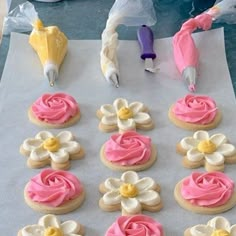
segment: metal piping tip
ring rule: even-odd
[[[110,76],[110,80],[113,85],[117,88],[119,87],[119,78],[117,74],[113,74]]]
[[[49,72],[48,70],[47,76],[50,86],[53,87],[56,79],[56,74],[54,70],[50,70]]]
[[[189,66],[191,67],[187,67],[183,72],[183,76],[182,74],[184,80],[185,80],[186,83],[189,91],[192,92],[196,92],[196,68]]]

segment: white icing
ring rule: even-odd
[[[135,198],[124,198],[123,200],[122,198],[121,204],[122,208],[127,212],[130,214],[135,214],[140,212],[141,210],[141,205],[139,201]]]
[[[191,236],[211,236],[211,235],[213,232],[213,228],[209,226],[205,225],[197,225],[193,227],[190,230]]]
[[[225,143],[227,143],[227,139],[225,135],[221,134],[215,134],[210,137],[210,141],[211,141],[218,147]]]
[[[21,230],[22,236],[43,236],[44,234],[45,229],[49,227],[53,227],[60,228],[65,236],[82,236],[78,234],[80,227],[78,223],[72,220],[64,222],[63,221],[62,225],[55,215],[48,214],[50,215],[46,215],[40,218],[37,225],[30,225],[25,227]]]
[[[211,154],[206,154],[205,157],[206,160],[209,164],[214,165],[219,165],[224,164],[224,156],[221,154],[217,152],[215,152]]]
[[[44,149],[43,144],[46,139],[55,137],[53,134],[47,131],[41,131],[33,138],[26,139],[23,143],[23,149],[24,149],[30,153],[29,157],[33,160],[36,161],[42,161],[51,158],[54,162],[59,163],[64,163],[68,161],[71,154],[74,154],[79,152],[81,148],[80,144],[77,141],[73,140],[74,138],[71,132],[67,131],[63,131],[59,133],[56,137],[58,139],[60,144],[60,148],[56,151],[54,152]]]
[[[193,162],[200,161],[205,157],[204,154],[199,152],[196,148],[194,148],[190,149],[187,153],[187,156],[188,160],[192,161]]]
[[[192,137],[186,137],[184,138],[180,141],[180,143],[181,147],[185,150],[189,150],[197,146],[199,142],[199,141],[195,139]]]
[[[209,139],[209,135],[207,131],[201,130],[200,131],[196,131],[193,135],[193,138],[197,140],[201,140],[199,141]]]

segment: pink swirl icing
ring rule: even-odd
[[[40,120],[48,123],[57,124],[62,124],[69,120],[70,118],[74,116],[79,112],[79,108],[77,103],[73,97],[67,94],[63,93],[56,93],[52,95],[50,94],[45,94],[43,95],[34,102],[32,106],[32,111],[35,116]]]
[[[193,204],[199,206],[213,207],[220,206],[226,203],[231,197],[233,193],[234,189],[234,182],[228,177],[224,173],[218,172],[213,172],[205,173],[193,172],[192,175],[184,179],[182,183],[181,189],[181,193],[183,198],[189,201]]]
[[[211,123],[214,119],[216,115],[217,111],[217,108],[214,100],[211,98],[207,96],[200,96],[189,94],[183,98],[179,99],[175,104],[172,110],[172,111],[178,119],[187,122],[195,124],[207,124]]]
[[[151,140],[149,137],[141,135],[134,131],[128,131],[122,134],[116,134],[112,135],[110,139],[105,143],[105,153],[106,159],[110,161],[119,165],[125,166],[130,165],[141,164],[145,163],[150,159],[151,153]]]
[[[141,215],[135,215],[133,216],[122,216],[117,219],[109,228],[106,233],[105,236],[134,236],[163,236],[163,229],[161,224],[150,217],[149,216]]]
[[[83,188],[80,182],[77,177],[66,171],[58,171],[50,169],[46,169],[34,177],[30,180],[27,186],[27,192],[29,197],[32,201],[42,203],[49,206],[56,207],[61,205],[70,200],[74,199],[80,195],[83,190]]]

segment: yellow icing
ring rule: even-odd
[[[63,232],[58,228],[54,227],[49,227],[45,229],[43,236],[63,236]]]
[[[58,151],[60,147],[60,143],[58,139],[54,137],[50,137],[52,138],[47,138],[43,143],[43,148],[49,151],[54,152]]]
[[[216,149],[217,149],[215,144],[212,141],[208,140],[202,140],[204,141],[200,141],[197,147],[198,151],[202,153],[210,154],[216,151]]]
[[[59,66],[62,62],[67,51],[67,46],[68,40],[64,34],[65,33],[61,32],[57,26],[54,26],[44,27],[42,21],[40,20],[36,20],[33,25],[34,29],[30,35],[29,40],[30,45],[31,45],[38,54],[40,60],[43,65],[47,62],[55,63],[55,64]]]
[[[219,230],[215,230],[211,235],[212,236],[230,236],[230,233],[227,231],[223,229],[217,229]]]
[[[138,190],[136,186],[132,184],[128,183],[125,183],[121,185],[119,190],[121,195],[124,197],[130,198],[135,197],[138,195]]]
[[[123,107],[119,109],[118,113],[118,117],[123,120],[126,120],[133,117],[133,113],[132,110],[126,107]]]

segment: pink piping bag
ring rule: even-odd
[[[182,26],[180,30],[174,35],[173,40],[173,47],[174,57],[176,65],[184,80],[187,84],[189,91],[193,92],[197,91],[196,90],[197,68],[199,63],[199,54],[198,50],[195,45],[194,41],[191,35],[196,29],[208,30],[212,27],[212,22],[222,15],[229,14],[235,14],[235,8],[236,0],[223,0],[211,8],[207,11],[197,16],[186,21]]]

